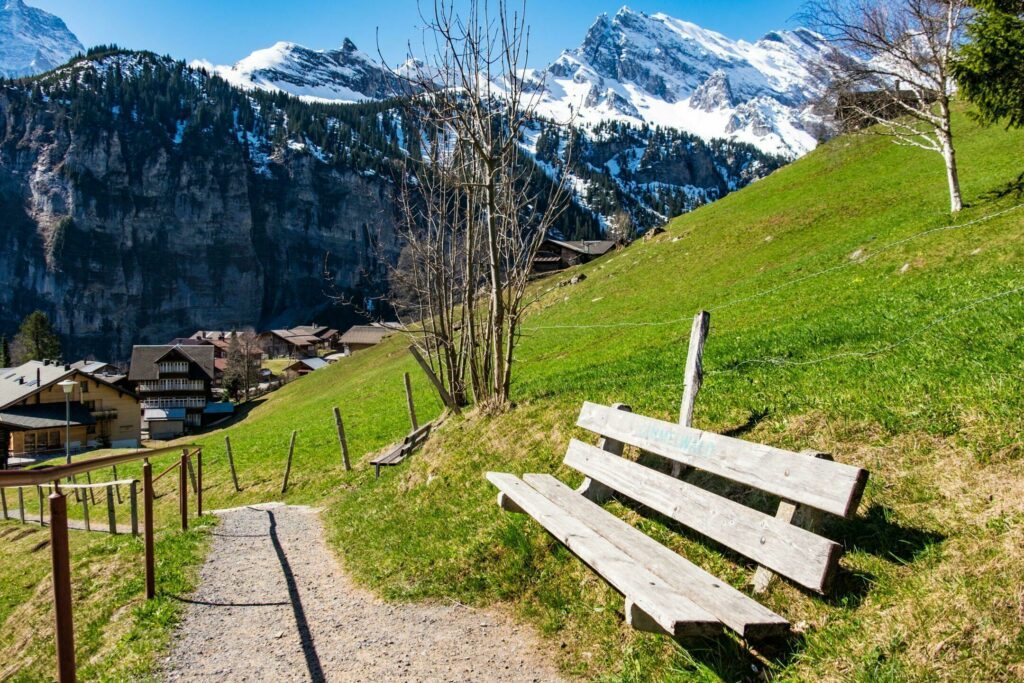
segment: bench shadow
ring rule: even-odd
[[[786,667],[805,647],[804,637],[800,634],[763,640],[753,643],[723,633],[717,636],[675,639],[675,644],[680,650],[688,669],[708,669],[719,679],[725,681],[738,681],[763,682],[775,678],[775,671]]]

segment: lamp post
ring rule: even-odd
[[[77,382],[70,380],[63,380],[57,384],[63,389],[65,397],[66,413],[65,447],[66,459],[66,464],[71,464],[70,443],[70,399]]]

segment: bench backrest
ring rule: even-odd
[[[843,517],[850,517],[855,513],[867,481],[868,473],[864,469],[684,426],[587,402],[582,408],[577,425],[595,433],[707,472],[769,493],[791,502],[804,505]]]
[[[573,439],[564,462],[594,480],[685,525],[772,570],[814,590],[824,591],[837,565],[842,550],[838,544],[792,524],[663,473],[617,456],[613,453]],[[626,444],[774,495],[786,501],[843,516],[854,514],[867,480],[867,472],[859,468],[683,426],[592,403],[585,403],[576,424],[615,442]]]

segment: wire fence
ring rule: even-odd
[[[754,365],[789,366],[810,366],[842,359],[868,359],[891,352],[916,340],[926,332],[941,325],[953,317],[987,303],[1024,293],[1024,286],[1016,283],[1009,288],[975,299],[951,311],[935,317],[924,323],[897,340],[879,345],[872,349],[843,351],[803,360],[791,360],[783,357],[773,356],[743,360],[727,368],[706,370],[705,375],[719,375],[739,373],[743,367]],[[869,252],[857,253],[845,262],[805,275],[797,277],[749,295],[735,298],[709,308],[709,312],[720,311],[729,307],[766,297],[782,290],[825,275],[863,264],[881,254],[918,239],[938,233],[964,229],[984,223],[1024,208],[1022,203],[964,222],[927,229],[887,243]],[[651,328],[689,325],[693,320],[692,315],[664,320],[646,321],[629,321],[583,324],[524,326],[522,331],[644,328]]]

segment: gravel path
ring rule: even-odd
[[[268,504],[217,512],[222,522],[214,531],[214,543],[200,576],[200,585],[190,602],[163,667],[165,680],[300,681],[561,681],[531,631],[494,612],[457,606],[388,604],[352,584],[324,542],[324,535],[317,511],[304,507]]]

